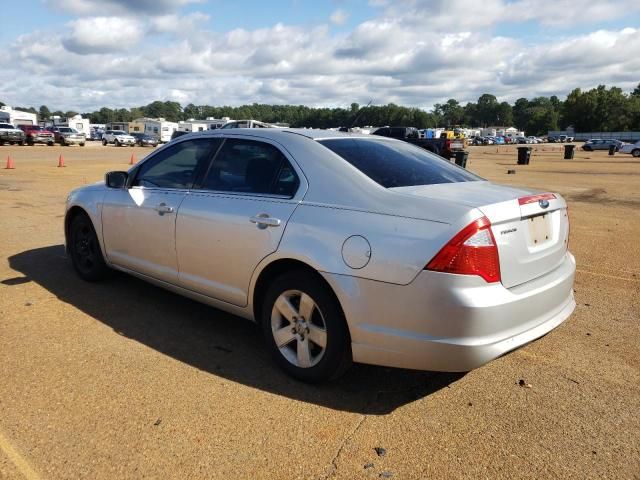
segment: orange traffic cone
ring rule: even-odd
[[[134,154],[132,153],[130,160],[129,165],[134,165],[136,163]]]
[[[13,160],[9,154],[7,157],[7,161],[5,169],[15,169]]]
[[[61,154],[60,153],[58,164],[57,166],[60,168],[61,167],[65,167],[63,155]]]

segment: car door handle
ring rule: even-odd
[[[169,213],[174,213],[174,208],[164,203],[160,203],[154,210],[158,211],[159,215],[163,215]]]
[[[281,225],[281,220],[276,218],[270,217],[267,213],[262,213],[255,216],[250,217],[250,222],[257,224],[257,228],[264,229],[268,227],[276,227]]]

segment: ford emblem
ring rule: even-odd
[[[548,208],[549,206],[549,201],[545,199],[543,199],[538,201],[540,207],[544,209]]]

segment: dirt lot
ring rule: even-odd
[[[640,478],[640,161],[629,156],[579,152],[573,161],[564,161],[557,145],[537,146],[529,166],[515,166],[514,147],[471,147],[470,169],[493,181],[557,191],[569,199],[571,223],[570,247],[577,259],[576,310],[569,320],[548,336],[464,376],[357,366],[339,381],[321,386],[307,386],[286,378],[272,363],[253,324],[182,298],[121,274],[104,284],[88,284],[78,280],[64,254],[62,225],[65,196],[73,187],[99,180],[107,170],[126,169],[132,152],[140,159],[151,150],[89,145],[85,147],[0,147],[1,168],[10,153],[17,168],[0,172],[0,478],[318,478]],[[55,167],[62,151],[67,168]],[[522,378],[531,388],[517,385]]]

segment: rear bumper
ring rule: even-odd
[[[559,267],[545,275],[518,287],[507,289],[500,284],[488,284],[478,277],[424,271],[409,285],[401,286],[344,276],[324,274],[341,301],[350,329],[354,362],[423,370],[444,371],[469,371],[546,334],[566,320],[574,310],[573,284],[575,272],[575,259],[568,253]]]

